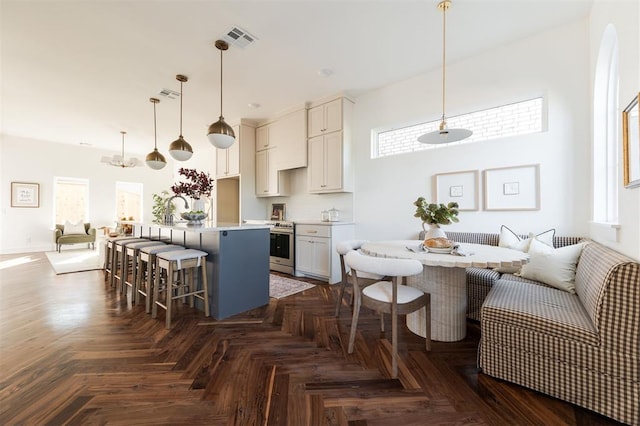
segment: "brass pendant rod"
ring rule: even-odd
[[[443,64],[442,73],[442,121],[445,122],[445,102],[446,92],[445,88],[446,80],[446,74],[445,70],[446,66],[446,12],[448,8],[448,4],[445,2],[442,8],[443,12],[443,39],[442,58]]]
[[[181,138],[183,137],[182,132],[182,124],[183,104],[183,82],[184,81],[180,80],[181,85],[180,92],[180,137]]]
[[[223,51],[224,50],[220,49],[221,60],[220,73],[220,92],[221,90],[220,97],[220,115],[222,118],[223,114],[222,110],[223,106]]]
[[[124,164],[124,140],[126,132],[125,131],[121,131],[122,137],[122,145],[121,149],[122,161]]]
[[[151,101],[153,102],[154,116],[154,150],[157,150],[157,137],[156,118],[156,102]]]

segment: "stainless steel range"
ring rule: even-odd
[[[268,221],[267,223],[272,226],[270,233],[270,269],[281,272],[287,273],[293,275],[294,271],[294,263],[295,251],[294,247],[295,235],[295,226],[293,222],[281,221]]]

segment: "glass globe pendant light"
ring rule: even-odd
[[[185,161],[191,158],[193,154],[193,150],[189,143],[187,143],[183,137],[182,132],[182,113],[183,83],[188,81],[187,77],[183,75],[177,75],[176,78],[180,83],[180,133],[178,138],[170,144],[169,148],[169,152],[171,156],[175,159],[179,161]]]
[[[156,104],[160,102],[160,100],[156,98],[150,98],[149,100],[153,103],[154,117],[154,150],[146,156],[145,162],[150,169],[159,170],[166,166],[167,162],[164,156],[158,151],[157,146],[157,140],[156,117]]]
[[[458,141],[466,138],[472,135],[472,131],[465,129],[448,129],[445,116],[445,84],[446,48],[446,12],[451,4],[451,0],[443,0],[437,6],[443,13],[443,40],[442,59],[443,63],[442,74],[442,118],[439,126],[439,130],[427,133],[417,138],[417,140],[422,143],[427,144],[443,144]]]
[[[223,51],[228,50],[228,44],[222,40],[216,40],[215,47],[220,50],[221,63],[220,74],[220,116],[218,121],[209,126],[207,136],[211,144],[216,147],[222,149],[228,148],[235,142],[235,134],[232,128],[225,121],[222,113],[223,87],[223,62],[222,64]]]

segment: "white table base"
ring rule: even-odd
[[[422,274],[407,278],[407,284],[420,289],[431,294],[431,339],[435,341],[450,342],[462,340],[466,335],[466,317],[467,305],[466,272],[465,268],[455,267],[429,266],[424,264]],[[426,337],[425,322],[425,308],[407,315],[406,323],[409,329],[422,337]]]

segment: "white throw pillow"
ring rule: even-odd
[[[502,225],[500,230],[499,241],[499,247],[503,247],[518,250],[524,252],[528,252],[531,241],[535,238],[548,246],[553,247],[553,239],[555,235],[555,229],[548,230],[536,235],[530,232],[527,239],[522,239],[506,226]]]
[[[64,225],[63,232],[64,235],[78,234],[82,234],[86,235],[87,234],[83,223],[82,222],[76,223],[78,224],[73,224],[68,221],[66,221]]]
[[[570,293],[575,293],[575,274],[578,260],[584,247],[583,243],[567,246],[556,249],[552,248],[536,239],[533,239],[528,252],[529,256],[529,263],[523,265],[520,274],[521,277],[542,282],[553,287],[566,291]]]

